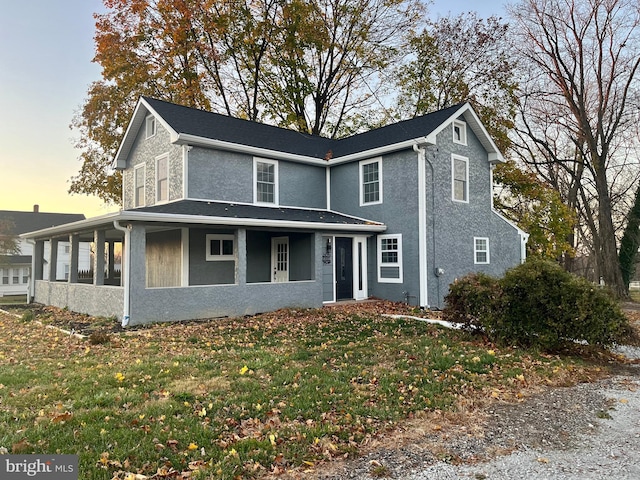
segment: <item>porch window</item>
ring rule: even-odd
[[[382,166],[381,158],[377,158],[379,159],[360,161],[360,205],[376,204],[382,202]]]
[[[455,201],[468,203],[468,158],[456,155],[452,155],[452,199]]]
[[[135,167],[134,173],[134,195],[135,207],[140,207],[145,205],[145,168],[144,164]]]
[[[168,154],[164,154],[156,159],[156,202],[163,202],[168,201]]]
[[[467,140],[466,123],[461,121],[453,121],[453,142],[457,144],[467,145]]]
[[[378,282],[383,283],[403,283],[402,258],[402,234],[394,234],[392,235],[382,235],[378,236]]]
[[[490,264],[489,247],[489,239],[482,237],[474,237],[474,252],[475,264]]]
[[[235,259],[234,252],[234,235],[224,234],[208,234],[206,237],[206,243],[207,247],[206,252],[206,261],[218,261],[233,260]]]
[[[275,161],[254,159],[254,203],[278,204],[278,163]]]

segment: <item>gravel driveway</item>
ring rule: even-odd
[[[616,375],[601,381],[563,388],[551,388],[518,404],[498,404],[478,417],[478,428],[473,431],[462,431],[450,436],[435,435],[427,428],[420,434],[406,441],[376,449],[363,458],[332,467],[315,478],[322,480],[355,479],[368,480],[383,478],[410,480],[453,480],[457,479],[492,480],[526,479],[531,480],[601,480],[607,478],[614,480],[640,480],[640,365],[622,365]],[[620,352],[630,358],[640,359],[640,349],[624,347]]]

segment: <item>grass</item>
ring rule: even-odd
[[[325,461],[357,455],[363,444],[376,435],[390,435],[406,419],[432,410],[455,411],[465,403],[518,399],[531,388],[586,380],[602,374],[600,367],[575,357],[549,356],[511,348],[500,349],[464,332],[451,331],[411,319],[393,319],[356,307],[345,309],[282,311],[255,317],[154,326],[122,334],[111,334],[104,342],[81,339],[0,313],[0,448],[15,453],[63,453],[80,455],[80,477],[84,479],[125,479],[129,473],[166,478],[191,470],[194,478],[257,478],[271,473],[318,468]],[[382,469],[373,473],[382,477],[386,472]]]
[[[27,303],[27,294],[21,295],[6,295],[0,297],[0,306],[7,305],[18,305]]]

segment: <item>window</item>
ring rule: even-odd
[[[453,121],[453,142],[457,144],[467,145],[466,123],[461,121]]]
[[[381,158],[373,160],[360,161],[360,205],[375,204],[382,202],[382,177]]]
[[[489,249],[489,239],[481,237],[474,237],[474,248],[475,264],[490,264]]]
[[[150,115],[146,117],[145,126],[145,134],[146,134],[145,138],[150,138],[156,135],[156,120],[154,116]]]
[[[383,283],[403,283],[402,258],[402,235],[398,234],[392,235],[382,235],[378,236],[378,282]]]
[[[145,206],[145,165],[140,165],[135,167],[134,174],[134,197],[135,207]]]
[[[30,270],[29,268],[23,268],[22,271],[22,282],[23,284],[27,284],[29,280]]]
[[[264,160],[255,160],[254,161],[254,202],[278,205],[278,164],[276,161]]]
[[[16,285],[20,283],[20,272],[18,268],[14,268],[13,270],[12,268],[12,284]]]
[[[235,259],[234,252],[234,235],[230,234],[208,234],[206,237],[206,261],[216,261],[233,260]]]
[[[66,244],[64,246],[64,253],[66,254],[70,254],[70,245]]]
[[[168,201],[168,154],[166,154],[161,156],[156,159],[156,201],[159,202]]]
[[[4,285],[8,285],[9,283],[9,274],[8,269],[0,269],[1,274],[2,278],[2,284]]]
[[[67,281],[69,280],[70,272],[70,265],[68,264],[64,264],[64,280]]]
[[[452,155],[452,197],[454,201],[464,202],[468,202],[468,158],[456,155]]]

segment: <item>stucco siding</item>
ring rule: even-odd
[[[61,308],[67,308],[72,311],[97,316],[122,318],[124,301],[124,291],[123,287],[107,286],[97,286],[81,284],[73,284],[65,282],[52,282],[37,280],[35,284],[35,291],[34,302],[55,306]]]

